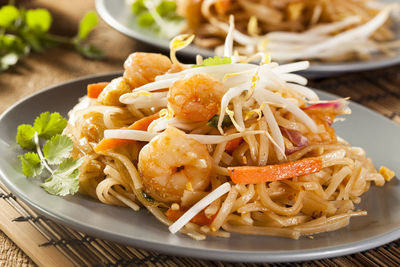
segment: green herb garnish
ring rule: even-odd
[[[45,139],[49,139],[55,135],[60,134],[67,124],[67,121],[57,112],[55,112],[51,114],[49,112],[45,112],[43,113],[42,113],[35,119],[33,127],[34,129],[40,136],[41,137]]]
[[[138,25],[142,27],[151,27],[155,24],[155,20],[151,14],[147,11],[146,11],[144,12],[143,12],[138,16],[137,21]]]
[[[219,115],[215,115],[208,121],[207,125],[211,127],[217,128],[219,119]],[[223,128],[228,127],[232,125],[232,122],[229,116],[227,115],[225,115],[222,121],[222,123],[221,127]]]
[[[177,6],[175,1],[161,1],[159,5],[156,7],[156,11],[161,17],[171,19],[169,20],[174,20],[174,19],[178,20],[182,18],[177,15],[176,10]]]
[[[68,121],[62,117],[58,112],[53,113],[45,112],[36,118],[33,126],[28,124],[23,124],[18,127],[16,139],[17,143],[24,149],[36,149],[36,152],[28,152],[23,155],[18,156],[21,162],[23,174],[28,177],[39,177],[45,168],[50,175],[41,186],[49,193],[56,195],[64,196],[69,194],[73,195],[79,190],[79,167],[83,159],[74,159],[69,156],[73,148],[73,142],[69,137],[61,134]],[[41,149],[40,142],[40,138],[48,140]]]
[[[143,197],[150,203],[154,204],[157,202],[153,199],[155,198],[153,198],[142,190]]]
[[[147,10],[147,9],[144,3],[144,0],[137,0],[133,2],[131,8],[132,12],[134,15],[138,15],[143,12]]]
[[[161,203],[157,201],[152,197],[146,193],[145,193],[143,189],[135,189],[135,194],[137,198],[138,198],[141,203],[147,206],[158,206],[162,205]]]
[[[209,66],[216,65],[231,64],[232,62],[231,58],[229,57],[223,57],[215,56],[203,60],[202,64],[198,65],[194,65],[193,67],[198,67]]]
[[[131,11],[136,17],[137,24],[141,27],[148,29],[165,36],[169,38],[173,37],[179,33],[181,28],[182,28],[183,18],[179,16],[176,12],[177,7],[175,1],[169,0],[153,1],[155,0],[134,0],[131,6]]]
[[[103,52],[92,45],[86,42],[90,33],[98,23],[98,19],[96,13],[92,11],[87,13],[81,21],[77,35],[73,37],[67,37],[56,35],[49,33],[53,19],[50,12],[46,9],[39,8],[26,10],[22,8],[18,8],[13,5],[6,5],[0,8],[0,71],[3,71],[16,64],[22,58],[32,51],[38,52],[42,52],[51,47],[61,44],[66,44],[72,46],[83,56],[92,59],[99,59],[104,56]]]

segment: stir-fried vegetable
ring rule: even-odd
[[[217,128],[219,119],[219,115],[215,115],[209,120],[208,124],[210,127],[214,127]],[[222,127],[228,127],[232,125],[232,122],[229,116],[225,115],[222,121]]]
[[[102,82],[98,83],[90,84],[87,86],[87,93],[88,97],[93,98],[97,98],[104,89],[109,83],[110,82]]]
[[[207,217],[204,212],[204,210],[203,210],[192,218],[190,221],[197,224],[202,225],[210,225],[216,215],[215,215],[211,217]],[[178,220],[185,212],[185,211],[178,209],[180,210],[174,210],[170,208],[171,209],[168,209],[166,213],[165,213],[169,220],[174,221],[174,222]]]
[[[322,159],[317,157],[307,158],[300,160],[292,162],[280,164],[263,166],[250,166],[228,167],[228,171],[231,178],[234,183],[239,184],[256,184],[266,182],[271,182],[295,177],[314,173],[319,172],[322,168]]]
[[[243,138],[239,137],[241,138],[238,138],[228,141],[225,147],[225,151],[230,152],[228,153],[233,153],[234,150],[243,142]]]
[[[188,222],[216,199],[229,192],[231,188],[231,185],[227,182],[218,187],[198,202],[194,205],[181,216],[169,227],[169,229],[171,233],[175,233],[185,226]]]
[[[94,150],[98,152],[104,151],[116,148],[120,146],[129,144],[136,141],[132,140],[123,139],[109,138],[105,138],[96,146]],[[127,128],[129,130],[138,130],[145,131],[151,123],[152,122],[160,117],[158,112],[157,113],[141,119],[137,121]]]

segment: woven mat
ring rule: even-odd
[[[0,183],[0,229],[9,237],[39,266],[155,266],[259,266],[259,264],[234,263],[200,260],[188,258],[163,255],[156,252],[148,251],[125,246],[92,237],[56,223],[36,213],[20,200],[15,197],[4,185]],[[335,78],[315,80],[310,83],[311,86],[342,96],[350,96],[352,100],[368,107],[378,112],[400,124],[400,66],[377,71],[348,75]],[[394,266],[400,264],[400,239],[378,248],[347,256],[292,264],[296,266],[384,266]],[[265,264],[262,266],[285,266],[288,264]]]

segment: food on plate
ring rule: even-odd
[[[224,39],[229,30],[229,17],[234,14],[235,20],[235,29],[233,35],[235,52],[248,56],[258,52],[269,52],[273,60],[281,63],[298,60],[329,61],[368,60],[372,54],[381,53],[391,56],[394,51],[400,47],[400,43],[393,30],[398,23],[399,4],[385,4],[372,0],[335,0],[331,1],[319,0],[213,0],[185,0],[167,1],[137,0],[128,2],[135,7],[141,6],[144,13],[155,16],[154,24],[160,26],[160,32],[167,34],[173,27],[176,31],[196,35],[195,44],[200,47],[215,49],[216,55],[223,55],[223,47]],[[182,28],[182,21],[174,27],[166,22],[173,12],[176,5],[175,12],[186,20]],[[168,1],[170,8],[168,12],[158,12]],[[162,14],[169,14],[163,22]]]
[[[360,203],[362,194],[368,190],[372,182],[379,187],[394,178],[394,173],[384,165],[378,172],[362,148],[353,147],[337,136],[332,124],[350,112],[347,99],[321,100],[314,91],[306,87],[307,79],[291,72],[307,69],[309,62],[299,62],[281,65],[271,61],[268,54],[258,53],[251,57],[233,55],[232,29],[226,38],[224,56],[204,59],[198,55],[196,65],[180,63],[176,57],[176,52],[190,44],[194,36],[183,35],[172,39],[170,57],[158,54],[132,53],[125,62],[123,76],[106,82],[88,85],[88,92],[69,113],[68,123],[63,133],[73,145],[62,151],[71,151],[71,155],[79,165],[79,173],[71,168],[64,176],[70,180],[79,181],[79,192],[90,196],[106,204],[128,207],[136,211],[143,207],[149,211],[173,233],[181,232],[199,241],[207,236],[229,237],[231,233],[276,236],[298,239],[302,236],[337,230],[348,225],[351,217],[367,215],[367,211],[356,210],[355,204]],[[57,153],[45,149],[47,159]],[[259,60],[259,65],[249,63]],[[39,135],[28,131],[34,137]],[[27,147],[34,147],[29,141]]]

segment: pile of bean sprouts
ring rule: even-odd
[[[258,52],[268,52],[273,60],[279,62],[286,62],[298,60],[329,61],[342,61],[358,59],[369,60],[373,54],[382,53],[393,55],[395,49],[400,48],[400,42],[392,30],[399,22],[399,4],[382,4],[372,0],[333,0],[329,1],[321,0],[240,0],[236,1],[226,0],[177,0],[178,13],[187,20],[186,33],[192,33],[196,34],[195,42],[197,46],[215,49],[217,55],[223,55],[223,41],[229,29],[229,16],[234,14],[236,27],[233,33],[234,49],[238,54],[251,55]]]

